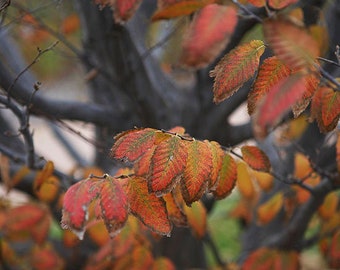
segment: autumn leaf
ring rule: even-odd
[[[128,216],[128,205],[127,196],[121,186],[116,179],[111,177],[107,177],[101,185],[100,196],[101,216],[105,223],[107,229],[111,237],[115,236],[122,228],[125,224],[127,220]]]
[[[336,149],[336,161],[337,165],[338,173],[340,173],[340,133],[338,130],[337,134]]]
[[[268,93],[270,89],[282,79],[290,76],[291,70],[275,56],[268,58],[264,60],[260,67],[256,78],[253,86],[248,96],[248,112],[251,116],[255,110],[261,99]]]
[[[252,170],[251,174],[255,179],[256,180],[258,185],[263,191],[267,191],[267,192],[271,190],[274,184],[274,176],[269,173],[253,170]]]
[[[122,180],[122,185],[127,195],[130,206],[130,212],[140,219],[145,225],[155,232],[164,235],[170,235],[172,227],[168,217],[166,206],[164,199],[153,194],[148,192],[147,182],[146,182],[145,178],[134,176],[136,177],[131,177]]]
[[[234,187],[236,183],[237,177],[237,165],[235,161],[232,157],[232,156],[226,153],[223,158],[221,168],[219,172],[217,185],[215,189],[212,192],[216,198],[220,199],[224,198],[230,194]]]
[[[186,216],[182,207],[176,199],[174,194],[172,192],[165,194],[162,198],[165,200],[169,218],[174,225],[180,227],[184,227],[188,225],[187,217]]]
[[[299,74],[296,74],[289,77],[282,79],[270,89],[267,95],[262,99],[261,104],[257,107],[256,112],[254,115],[254,130],[257,137],[262,138],[266,136],[269,129],[271,127],[278,123],[279,121],[302,96],[305,90],[305,77]]]
[[[148,178],[148,185],[150,192],[154,193],[158,196],[170,192],[174,186],[180,179],[182,175],[186,162],[187,157],[186,142],[177,136],[172,136],[166,140],[159,143],[154,151],[151,161],[150,175]]]
[[[250,200],[254,198],[255,196],[255,190],[254,185],[252,181],[246,164],[242,162],[241,162],[237,164],[237,180],[236,184],[239,191],[246,199]]]
[[[53,248],[51,245],[45,244],[47,245],[41,246],[34,246],[30,257],[30,261],[32,268],[37,270],[56,269],[63,269],[64,267],[64,262]]]
[[[43,183],[53,174],[54,170],[54,163],[51,161],[47,161],[42,170],[38,171],[38,172],[34,180],[34,182],[33,186],[35,191],[39,191],[40,188]]]
[[[207,143],[200,141],[196,140],[189,143],[187,149],[187,160],[181,182],[181,188],[183,197],[188,206],[191,203],[200,199],[207,188],[211,170],[212,166],[212,155],[209,147]]]
[[[26,176],[30,173],[30,169],[25,165],[23,166],[21,166],[20,169],[18,169],[12,177],[10,182],[6,187],[8,192],[14,187],[22,181],[25,177]]]
[[[34,226],[28,227],[30,231],[32,239],[34,240],[34,242],[40,245],[44,243],[47,239],[50,231],[51,223],[51,218],[50,214],[47,209],[44,209],[45,211],[44,215]]]
[[[89,217],[88,207],[91,202],[98,197],[100,190],[95,180],[88,178],[77,183],[73,185],[69,188],[64,196],[63,208],[61,224],[63,229],[70,229],[82,240],[84,235],[86,222],[88,221]]]
[[[247,2],[257,7],[262,7],[266,5],[266,0],[248,0]]]
[[[155,138],[155,134],[156,130],[149,128],[143,129],[138,129],[126,131],[119,134],[114,137],[115,141],[114,145],[111,149],[111,157],[125,161],[134,162],[149,150],[153,146]]]
[[[318,212],[319,216],[323,219],[325,220],[329,219],[337,212],[337,208],[339,203],[339,197],[337,193],[335,192],[330,192],[325,198],[323,204],[319,207]]]
[[[114,11],[114,16],[115,22],[120,23],[126,22],[128,20],[132,17],[138,8],[142,1],[143,0],[115,0],[114,3],[113,9]]]
[[[62,21],[61,28],[61,32],[66,35],[71,34],[79,30],[80,26],[80,20],[78,15],[76,14],[72,14],[68,16]]]
[[[317,42],[309,34],[306,29],[300,27],[285,19],[280,18],[278,19],[271,19],[264,21],[263,28],[265,38],[274,52],[276,56],[292,69],[297,70],[309,68],[313,65],[315,60],[319,55],[319,48]]]
[[[224,156],[224,152],[221,147],[217,142],[211,141],[205,141],[207,140],[203,141],[209,146],[211,152],[212,162],[212,166],[210,174],[209,189],[211,190],[215,190],[217,182],[219,177],[219,173],[222,165],[222,161]]]
[[[193,234],[197,239],[201,239],[205,236],[207,229],[207,212],[202,202],[198,201],[193,203],[190,207],[188,206],[184,206],[184,210],[187,217],[189,226]]]
[[[268,200],[260,205],[257,209],[257,214],[258,222],[263,225],[264,225],[272,221],[282,208],[283,204],[283,197],[284,199],[282,192],[278,192],[274,195]]]
[[[260,270],[258,269],[265,270],[270,270],[275,269],[274,267],[275,255],[276,251],[272,249],[264,248],[259,248],[250,254],[247,258],[243,264],[241,269],[244,270]]]
[[[259,60],[265,49],[264,43],[260,40],[254,40],[246,44],[241,45],[237,47],[224,56],[220,61],[210,73],[210,77],[215,77],[214,88],[214,102],[219,103],[233,95],[242,85],[252,77],[257,69],[259,64]]]
[[[171,260],[166,257],[157,257],[159,258],[155,259],[151,268],[151,270],[174,270],[176,269],[174,265],[171,261]]]
[[[328,132],[333,130],[336,126],[339,120],[340,116],[340,96],[339,91],[335,91],[328,87],[320,87],[316,92],[312,100],[311,111],[312,117],[316,119],[321,132]]]
[[[335,269],[340,267],[340,230],[339,230],[333,235],[330,246],[328,259],[329,265],[331,268]]]
[[[241,147],[241,150],[243,159],[252,169],[265,172],[269,172],[271,168],[271,165],[269,160],[267,156],[262,150],[255,146],[248,146],[246,145]]]
[[[237,10],[232,6],[223,6],[215,4],[210,4],[201,9],[195,16],[188,29],[182,45],[182,54],[180,58],[180,61],[183,65],[196,68],[201,68],[212,62],[221,52],[228,42],[232,34],[237,23]]]
[[[173,3],[165,5],[162,9],[156,11],[153,15],[151,19],[153,21],[155,21],[165,19],[169,19],[181,16],[189,15],[207,5],[215,2],[215,0],[187,0],[185,1],[173,1]]]
[[[60,183],[59,179],[55,176],[54,177],[53,175],[49,177],[43,182],[38,190],[35,190],[35,194],[40,201],[50,203],[54,201],[57,197],[58,193],[59,193]]]

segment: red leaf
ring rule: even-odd
[[[139,158],[144,154],[152,147],[154,143],[156,130],[149,128],[144,129],[138,129],[126,131],[119,134],[115,137],[115,142],[111,150],[111,157],[118,159],[125,160],[132,162],[136,161]]]
[[[132,17],[138,8],[142,1],[143,0],[115,0],[114,3],[113,7],[114,11],[114,18],[117,23],[121,23],[126,21]]]
[[[165,235],[170,235],[171,229],[171,224],[169,220],[165,202],[164,202],[163,198],[157,197],[152,193],[149,194],[147,184],[145,179],[141,177],[134,177],[123,180],[123,187],[128,197],[128,200],[130,204],[130,212],[140,219],[142,222],[152,230],[157,233]]]
[[[276,251],[272,249],[262,248],[260,248],[255,251],[249,255],[242,266],[241,270],[271,270],[276,268],[274,268],[275,262],[275,255]]]
[[[165,6],[161,9],[156,11],[154,15],[151,17],[152,21],[175,18],[176,17],[188,15],[202,8],[207,5],[215,2],[215,0],[187,0],[185,1],[171,1],[174,3],[170,3]]]
[[[188,223],[191,230],[193,234],[197,239],[201,239],[205,236],[207,229],[207,213],[205,208],[202,202],[201,201],[197,201],[192,204],[191,207],[185,206],[184,207],[185,212],[188,219]]]
[[[67,191],[64,196],[63,211],[61,224],[63,229],[70,229],[77,235],[79,239],[82,239],[85,231],[85,225],[89,218],[89,214],[88,209],[89,205],[92,201],[98,197],[100,190],[96,185],[97,181],[90,179],[85,179],[71,186]]]
[[[269,160],[267,156],[262,150],[255,146],[248,146],[246,145],[240,148],[242,153],[243,159],[249,166],[255,170],[266,172],[269,172],[271,168],[271,165]]]
[[[266,39],[273,50],[276,56],[289,66],[292,70],[298,70],[302,69],[309,68],[313,65],[315,60],[319,55],[319,50],[317,42],[307,33],[306,29],[299,27],[291,22],[287,20],[283,19],[271,19],[264,22],[263,27],[265,39]]]
[[[265,49],[265,46],[263,42],[259,40],[254,40],[249,43],[241,45],[237,47],[224,56],[220,61],[210,73],[210,76],[215,77],[214,90],[214,102],[219,103],[233,95],[242,85],[252,77],[257,69],[259,64],[259,60]]]
[[[335,91],[328,87],[320,87],[317,91],[313,98],[312,103],[312,116],[317,120],[319,127],[322,132],[328,132],[334,129],[339,121],[340,113],[340,96],[339,91]]]
[[[56,252],[50,245],[46,245],[44,246],[35,246],[32,251],[32,253],[30,257],[31,263],[32,268],[38,270],[44,270],[48,269],[52,270],[63,269],[64,267],[64,263],[63,261]]]
[[[213,193],[216,198],[220,199],[224,198],[230,194],[234,187],[236,183],[237,177],[237,165],[235,161],[229,154],[225,154],[222,163],[218,178],[217,186],[215,190],[213,190]]]
[[[34,226],[29,227],[33,240],[38,244],[43,244],[46,240],[49,234],[50,230],[51,222],[51,218],[49,213],[46,209],[44,215]]]
[[[100,197],[101,215],[104,220],[107,229],[111,237],[115,236],[122,228],[125,224],[127,220],[128,216],[128,206],[127,197],[124,191],[121,186],[116,179],[107,176],[106,180],[101,185]]]
[[[66,34],[71,34],[79,30],[80,26],[80,20],[78,15],[76,14],[72,14],[68,16],[62,21],[61,27],[61,31],[62,33],[68,35]]]
[[[257,136],[261,138],[266,136],[268,129],[279,122],[279,121],[283,116],[302,96],[305,90],[305,77],[300,75],[301,74],[297,74],[286,78],[281,79],[277,84],[272,87],[261,103],[258,107],[255,115],[254,116],[254,130]]]
[[[182,64],[191,67],[200,68],[205,66],[213,61],[218,56],[229,41],[230,37],[232,34],[237,23],[237,10],[232,6],[223,6],[215,4],[210,4],[201,9],[196,15],[190,25],[182,46],[182,54],[180,60]]]
[[[188,150],[187,148],[188,155],[186,165],[184,171],[183,178],[181,182],[181,188],[182,194],[186,204],[190,205],[191,203],[200,199],[207,188],[210,177],[210,173],[212,166],[212,155],[208,143],[196,140],[188,143]]]
[[[148,151],[144,153],[138,161],[137,163],[136,161],[133,167],[134,171],[137,176],[148,176],[149,172],[150,173],[152,161],[152,158],[156,149],[157,145],[153,145]]]
[[[180,179],[182,175],[186,161],[187,157],[186,142],[177,136],[171,136],[170,138],[158,144],[152,157],[151,164],[150,173],[150,177],[148,177],[148,185],[150,192],[154,192],[158,196],[170,192],[172,189]]]
[[[248,99],[248,113],[251,114],[254,112],[261,99],[268,93],[270,89],[282,79],[288,77],[292,71],[275,56],[265,59],[259,69],[258,74],[255,81],[251,91],[249,92]]]

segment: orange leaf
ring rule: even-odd
[[[44,182],[45,181],[53,174],[54,170],[54,165],[52,161],[47,161],[43,168],[43,169],[38,172],[34,180],[34,190],[38,192],[41,186]]]
[[[115,142],[111,150],[111,157],[125,161],[134,162],[144,154],[152,147],[154,143],[156,130],[149,128],[144,129],[138,129],[126,131],[119,134],[115,136]]]
[[[11,185],[7,186],[7,191],[9,191],[23,180],[25,176],[26,176],[30,173],[30,169],[28,167],[24,165],[25,166],[20,167],[20,169],[15,173],[10,182],[10,184]]]
[[[61,27],[61,31],[62,33],[68,35],[66,34],[71,34],[77,31],[80,27],[80,23],[79,16],[76,14],[71,14],[62,21]]]
[[[257,136],[261,138],[265,137],[269,128],[274,125],[278,123],[280,119],[284,116],[295,103],[302,97],[305,90],[305,77],[300,75],[301,74],[297,74],[286,78],[281,79],[278,83],[273,86],[258,107],[255,115],[254,116],[254,130]]]
[[[298,151],[295,155],[294,160],[294,178],[301,179],[301,180],[304,179],[310,175],[313,171],[313,170],[310,164],[309,160],[306,156],[299,152]]]
[[[269,160],[267,156],[262,150],[255,146],[250,146],[244,145],[246,146],[241,147],[241,150],[243,159],[252,169],[265,172],[269,172],[271,168],[271,165]]]
[[[340,173],[340,133],[338,130],[337,135],[336,150],[336,161],[337,165],[338,173]]]
[[[187,205],[190,205],[191,203],[200,199],[207,188],[210,177],[210,173],[212,166],[212,155],[208,143],[196,140],[188,143],[187,153],[188,153],[186,165],[184,171],[183,178],[181,181],[181,189],[183,197]]]
[[[89,205],[99,194],[100,190],[98,186],[96,186],[96,181],[89,178],[88,179],[82,180],[75,184],[70,187],[67,191],[64,196],[63,208],[61,224],[63,229],[71,229],[77,236],[82,241],[85,230],[85,225],[89,218],[89,214],[88,209]]]
[[[170,3],[163,7],[161,10],[157,10],[151,19],[153,21],[165,19],[169,19],[181,16],[189,15],[194,12],[202,8],[207,5],[215,2],[215,0],[188,0],[186,1],[182,1]]]
[[[258,184],[260,188],[264,191],[270,191],[272,188],[274,184],[273,179],[274,181],[274,177],[271,174],[254,170],[251,173],[252,177],[253,175]]]
[[[214,102],[219,103],[233,95],[242,85],[252,77],[257,69],[259,64],[259,60],[265,49],[264,43],[260,40],[254,40],[249,43],[241,45],[237,47],[224,56],[220,61],[210,73],[210,77],[215,77],[214,90]]]
[[[220,144],[216,143],[218,142],[210,141],[206,141],[206,140],[203,142],[207,143],[210,149],[212,157],[212,167],[210,175],[209,189],[213,190],[216,188],[217,180],[218,182],[219,172],[220,170],[222,165],[222,161],[224,156],[224,152],[221,148]]]
[[[100,196],[101,216],[104,220],[106,227],[109,232],[110,236],[111,237],[115,236],[122,228],[125,224],[127,220],[128,216],[128,206],[127,197],[118,181],[111,177],[107,177],[105,181],[101,185]]]
[[[188,219],[188,223],[191,230],[193,234],[197,239],[201,239],[205,236],[207,228],[207,215],[206,210],[202,202],[201,201],[197,201],[192,204],[191,207],[185,206],[184,207],[185,212]]]
[[[268,200],[264,203],[261,204],[257,209],[257,213],[258,221],[259,223],[264,225],[272,221],[282,208],[283,204],[283,196],[282,192],[278,192]]]
[[[241,269],[244,270],[270,270],[274,269],[275,255],[276,251],[272,249],[264,248],[260,248],[251,253],[247,258],[243,264]]]
[[[39,189],[35,191],[36,196],[38,197],[40,201],[49,203],[53,202],[56,198],[58,194],[60,185],[59,179],[56,177],[52,175],[53,176],[48,177],[42,184]]]
[[[255,110],[261,99],[268,93],[270,89],[282,79],[288,77],[292,71],[275,56],[265,59],[260,67],[255,81],[251,91],[249,92],[248,99],[248,113],[251,115]]]
[[[92,240],[99,246],[104,246],[110,239],[109,233],[103,220],[96,220],[94,224],[90,224],[92,225],[87,227],[87,232],[91,239]]]
[[[301,269],[301,267],[299,261],[299,254],[295,251],[281,251],[277,252],[273,269],[278,270],[297,270]]]
[[[282,9],[299,1],[297,0],[268,0],[268,2],[269,6],[275,9]]]
[[[35,242],[36,243],[41,245],[42,244],[45,242],[49,234],[51,223],[51,218],[49,212],[44,209],[45,211],[44,216],[33,226],[29,227],[32,238]]]
[[[237,10],[232,6],[223,6],[215,4],[210,4],[201,9],[196,15],[191,23],[184,39],[182,53],[180,60],[185,66],[200,68],[205,66],[213,61],[218,56],[229,41],[232,34],[237,23]]]
[[[321,132],[328,132],[333,130],[336,126],[339,120],[340,116],[340,96],[339,91],[334,91],[328,87],[320,87],[316,92],[313,98],[312,103],[311,112],[312,110],[312,117],[316,119]]]
[[[247,199],[251,199],[255,197],[255,191],[254,186],[252,181],[246,164],[242,162],[239,162],[237,166],[237,187],[240,193]]]
[[[141,246],[134,249],[131,255],[132,255],[132,261],[133,263],[130,269],[149,270],[154,262],[154,259],[152,254],[149,249],[146,248]]]
[[[180,179],[182,175],[187,158],[187,154],[186,145],[185,141],[181,139],[177,136],[172,136],[164,141],[158,144],[153,155],[151,160],[150,177],[148,177],[148,185],[150,192],[154,192],[158,196],[170,192],[172,189]]]
[[[262,7],[266,5],[266,0],[248,0],[247,2],[257,7]]]
[[[306,109],[318,87],[320,80],[321,79],[313,74],[310,74],[305,77],[305,90],[301,98],[297,100],[296,104],[294,104],[292,108],[294,115],[294,117],[297,117]]]
[[[339,201],[339,197],[337,193],[335,192],[330,192],[325,198],[323,204],[319,207],[318,212],[319,216],[323,219],[326,220],[331,218],[337,211],[337,209]]]
[[[174,270],[176,269],[173,263],[168,258],[164,257],[158,257],[154,262],[152,266],[151,270]]]
[[[134,163],[133,169],[136,175],[138,176],[142,176],[146,177],[150,173],[152,161],[152,158],[157,147],[157,145],[153,145],[149,150],[144,153],[138,161]]]
[[[220,199],[224,198],[230,194],[234,187],[236,183],[237,177],[237,165],[235,161],[230,154],[225,154],[223,158],[221,168],[219,172],[218,180],[217,184],[216,189],[212,191],[215,197],[219,199]]]
[[[264,34],[265,38],[273,50],[276,56],[289,66],[292,69],[297,70],[309,68],[314,64],[314,60],[319,56],[319,48],[317,43],[308,33],[304,28],[299,27],[291,22],[287,20],[283,19],[270,19],[265,21],[263,25]]]
[[[122,181],[123,183],[123,187],[127,195],[130,206],[130,212],[140,219],[143,223],[153,231],[157,233],[165,235],[169,235],[171,231],[172,227],[170,222],[168,218],[168,214],[166,209],[166,205],[163,198],[157,197],[153,194],[148,192],[147,184],[145,179],[141,177],[132,177]]]
[[[169,218],[174,224],[174,225],[179,227],[182,226],[187,226],[188,224],[187,218],[182,208],[176,200],[175,195],[174,197],[173,192],[166,194],[162,197],[165,200]]]

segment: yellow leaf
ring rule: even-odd
[[[273,219],[278,213],[281,209],[283,205],[283,194],[282,192],[278,192],[267,201],[259,206],[257,210],[257,214],[258,220],[259,223],[264,225],[268,223],[273,220]]]
[[[242,195],[244,197],[247,199],[251,199],[255,197],[255,189],[249,173],[248,168],[246,164],[242,162],[240,162],[237,166],[237,187],[239,191]]]

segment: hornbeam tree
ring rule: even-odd
[[[323,267],[340,268],[340,91],[340,41],[337,29],[340,25],[340,1],[254,0],[243,1],[193,0],[74,0],[72,4],[66,1],[2,0],[0,9],[0,177],[4,191],[19,191],[28,196],[23,203],[2,195],[0,202],[0,269],[207,269],[300,269],[304,264],[302,253],[313,248],[322,258]],[[58,56],[69,60],[60,62],[59,68],[68,71],[67,65],[76,62],[82,65],[89,94],[87,103],[71,97],[71,88],[60,100],[42,91],[44,80],[56,77],[43,63],[37,71],[38,60],[49,60],[56,66]],[[48,160],[36,151],[36,142],[30,123],[31,116],[45,119],[79,166],[70,173],[56,168],[55,161],[63,156]],[[239,253],[234,258],[222,253],[208,220],[216,205],[227,205],[233,203],[233,209],[223,218],[238,220],[241,232]],[[90,163],[84,161],[76,146],[59,134],[61,129],[67,129],[94,146],[96,155]],[[94,139],[90,140],[74,127],[73,122],[87,123],[95,128]],[[218,239],[230,234],[230,228],[219,228]],[[235,123],[235,112],[244,111],[243,121]],[[213,257],[208,263],[206,247]]]

